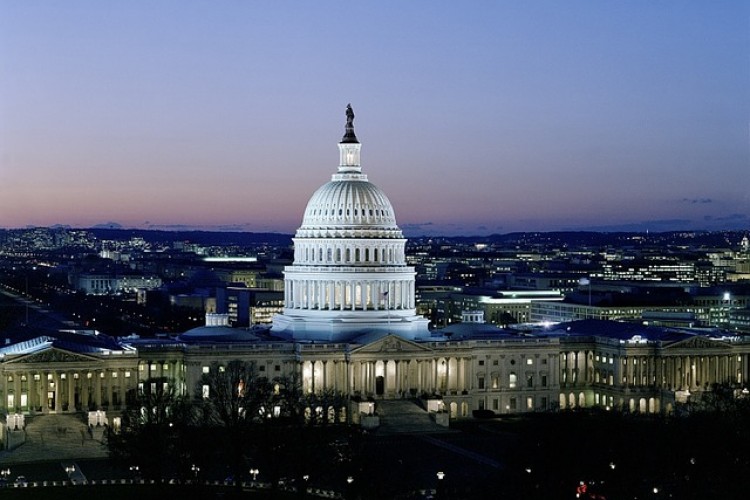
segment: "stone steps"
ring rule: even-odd
[[[6,450],[0,451],[0,463],[16,463],[52,460],[66,460],[80,458],[103,458],[108,455],[106,447],[103,443],[92,438],[87,426],[80,418],[73,415],[43,415],[30,418],[26,421],[26,441],[21,445],[13,450]]]
[[[376,410],[380,417],[380,426],[377,431],[378,434],[419,433],[438,433],[449,432],[449,429],[435,423],[431,415],[420,406],[413,400],[384,400],[376,402]]]

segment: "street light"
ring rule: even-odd
[[[251,468],[249,471],[249,472],[252,476],[252,480],[255,481],[256,481],[257,475],[259,474],[259,470],[256,468]]]
[[[11,469],[8,468],[0,470],[0,475],[2,475],[3,480],[7,480],[11,473]]]
[[[191,466],[191,470],[195,473],[194,474],[197,481],[198,472],[199,474],[200,469],[201,468],[194,464]]]
[[[443,471],[438,471],[436,474],[438,481],[436,493],[437,498],[441,499],[444,498],[442,485],[445,474]]]

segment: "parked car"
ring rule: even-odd
[[[18,487],[28,487],[28,482],[24,475],[19,475],[15,480],[15,485]]]

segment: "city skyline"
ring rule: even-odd
[[[4,4],[0,7],[0,96],[0,228],[63,225],[85,227],[114,223],[126,228],[231,230],[294,233],[309,196],[336,171],[347,102],[353,105],[364,173],[388,194],[405,234],[476,235],[522,231],[747,229],[750,225],[748,118],[750,114],[750,5],[733,1],[705,4],[635,2],[625,5],[594,2],[517,4],[481,2],[473,6],[389,3],[365,6],[325,2],[315,4],[216,2],[130,2],[119,5],[77,1]]]

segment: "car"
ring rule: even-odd
[[[28,487],[28,482],[24,475],[20,475],[16,477],[15,482],[16,487]]]

